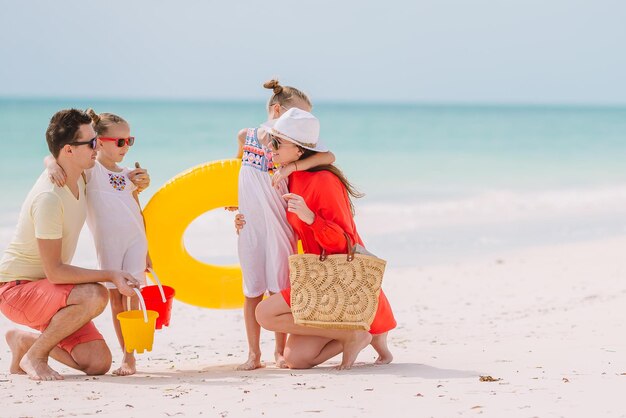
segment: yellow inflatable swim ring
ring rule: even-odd
[[[173,287],[176,292],[176,299],[192,305],[209,308],[239,308],[243,306],[242,277],[239,265],[221,266],[206,264],[192,257],[184,247],[183,234],[190,223],[199,216],[212,209],[238,205],[238,176],[240,161],[236,159],[205,163],[192,168],[176,176],[166,183],[151,199],[143,211],[146,223],[146,230],[153,267],[163,284]]]

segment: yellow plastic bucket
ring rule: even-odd
[[[145,309],[145,304],[140,292],[136,289],[134,289],[139,298],[141,310],[131,310],[119,313],[116,318],[120,321],[121,329],[124,340],[125,350],[129,353],[136,351],[139,355],[146,350],[151,351],[153,344],[156,320],[159,315],[158,312]]]

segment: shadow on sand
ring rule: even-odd
[[[197,370],[173,370],[169,372],[141,372],[129,377],[117,377],[109,374],[104,376],[92,377],[81,375],[65,375],[66,381],[87,380],[96,380],[118,384],[143,385],[154,385],[184,383],[202,385],[239,385],[247,381],[306,376],[307,375],[361,376],[368,375],[392,375],[399,378],[442,379],[459,379],[474,378],[478,376],[479,372],[464,370],[444,369],[416,363],[394,363],[386,365],[379,365],[356,363],[352,369],[340,371],[334,369],[335,365],[321,366],[305,370],[278,369],[273,367],[267,367],[251,371],[235,371],[236,364],[210,366]]]

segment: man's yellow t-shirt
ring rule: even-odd
[[[61,188],[51,183],[48,177],[47,171],[44,171],[27,196],[21,209],[15,233],[0,262],[0,282],[6,282],[16,280],[37,280],[45,278],[43,267],[36,239],[62,239],[62,261],[65,265],[70,263],[75,252],[80,233],[84,224],[86,215],[85,184],[83,178],[79,178],[79,195],[78,200],[71,192],[67,185]]]

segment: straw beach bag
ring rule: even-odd
[[[321,255],[309,254],[296,254],[289,257],[291,292],[291,310],[296,324],[322,328],[369,330],[376,314],[381,285],[386,262],[369,253],[363,249],[357,252],[357,247],[352,245],[350,238],[345,234],[348,245],[348,254],[326,255],[323,249]]]

